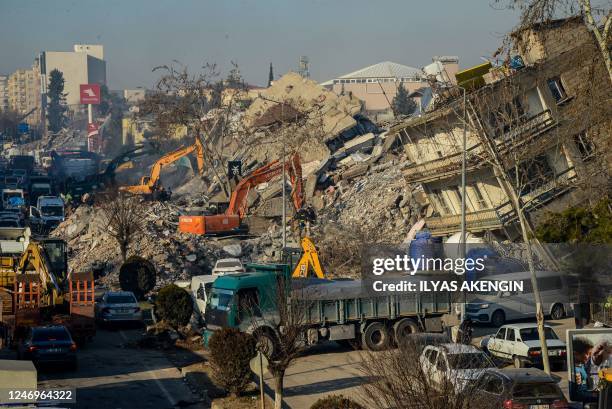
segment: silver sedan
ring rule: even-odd
[[[100,322],[104,323],[121,322],[141,322],[143,318],[142,313],[136,298],[132,292],[122,291],[108,291],[97,301],[95,307],[96,319]]]

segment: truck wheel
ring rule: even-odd
[[[419,333],[420,329],[417,323],[413,320],[408,318],[404,318],[394,324],[394,334],[396,343],[399,344],[407,339],[409,335]]]
[[[271,334],[267,332],[259,332],[256,336],[256,348],[264,354],[269,359],[275,356],[277,347],[275,337]]]
[[[565,317],[565,313],[564,308],[562,304],[555,304],[552,309],[551,312],[551,319],[555,320],[559,320]]]
[[[505,322],[505,313],[501,310],[497,310],[492,314],[491,319],[491,324],[495,327],[501,327]]]
[[[518,356],[514,356],[513,359],[514,367],[519,369],[524,367],[523,362]]]
[[[383,323],[377,322],[373,322],[367,326],[365,330],[362,335],[362,343],[365,347],[367,349],[371,351],[378,351],[383,350],[387,348],[389,344],[389,334],[387,329]]]

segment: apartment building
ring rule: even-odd
[[[5,111],[9,109],[8,85],[8,76],[6,75],[0,75],[0,111]]]
[[[405,170],[404,176],[408,182],[422,184],[434,213],[426,219],[426,227],[436,236],[448,236],[460,231],[462,194],[461,175],[464,130],[466,135],[466,213],[467,231],[477,235],[487,232],[500,239],[516,239],[519,234],[513,196],[517,197],[530,220],[535,224],[548,211],[558,211],[594,198],[606,190],[610,179],[610,149],[611,109],[608,103],[611,94],[608,76],[591,36],[580,20],[564,19],[545,26],[536,26],[515,35],[516,55],[514,67],[498,67],[472,83],[485,83],[468,89],[467,104],[463,104],[460,92],[455,92],[455,98],[418,118],[412,118],[392,128],[389,134],[401,136],[407,155],[415,163]]]
[[[9,75],[6,83],[7,87],[8,107],[23,115],[30,114],[23,120],[31,125],[37,125],[40,121],[41,94],[40,79],[40,73],[37,59],[30,69],[19,69]]]
[[[76,110],[81,109],[80,100],[80,85],[89,83],[106,84],[106,63],[103,58],[103,45],[83,45],[76,44],[73,51],[45,51],[41,53],[41,72],[48,82],[50,72],[56,69],[62,72],[65,81],[64,86],[64,91],[66,94],[66,103],[71,109]]]

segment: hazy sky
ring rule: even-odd
[[[459,55],[461,68],[482,62],[479,56],[489,56],[498,46],[502,36],[517,23],[516,13],[491,7],[492,0],[147,0],[0,0],[0,73],[7,74],[18,68],[29,67],[39,51],[70,51],[74,43],[104,44],[107,67],[107,79],[111,89],[152,87],[158,74],[150,72],[153,67],[176,60],[196,69],[204,62],[214,62],[226,70],[232,60],[237,62],[248,83],[264,85],[267,80],[269,63],[272,62],[277,76],[297,67],[299,55],[309,56],[311,76],[316,80],[322,81],[386,60],[417,67],[429,64],[433,55]]]

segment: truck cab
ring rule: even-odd
[[[208,330],[214,330],[226,327],[233,327],[248,332],[253,317],[259,318],[274,319],[276,308],[276,291],[279,281],[283,277],[290,281],[290,271],[288,265],[280,264],[249,264],[245,266],[248,272],[221,276],[217,277],[212,287],[206,304],[205,317],[206,326]]]
[[[25,200],[24,193],[23,189],[3,189],[1,194],[2,196],[2,205],[5,210],[21,210],[25,205]]]
[[[54,196],[40,196],[37,200],[36,206],[30,206],[30,222],[40,230],[44,230],[47,231],[52,229],[64,221],[65,215],[64,202],[61,198]]]

